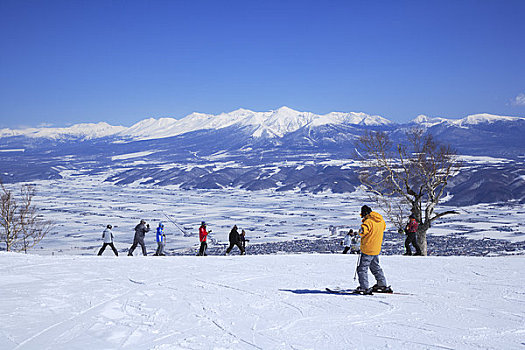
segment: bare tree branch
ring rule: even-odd
[[[44,220],[38,215],[38,211],[33,202],[36,191],[35,187],[31,185],[21,185],[19,196],[15,196],[12,190],[7,189],[5,185],[0,180],[0,239],[5,245],[7,251],[26,251],[37,244],[49,233],[53,226],[52,222]]]
[[[434,214],[435,208],[444,194],[450,178],[458,173],[461,165],[455,152],[451,147],[438,144],[431,135],[425,135],[422,129],[415,128],[410,130],[406,133],[406,143],[394,146],[385,132],[365,132],[356,145],[356,149],[363,157],[364,166],[359,177],[361,182],[394,224],[401,230],[404,225],[406,212],[412,213],[420,224],[418,232],[418,240],[422,246],[423,253],[426,254],[426,233],[432,222],[445,215],[457,212],[451,211],[440,214]]]

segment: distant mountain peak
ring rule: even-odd
[[[431,127],[440,124],[445,124],[449,126],[463,127],[467,127],[473,125],[488,123],[501,122],[509,122],[521,120],[525,120],[525,118],[519,117],[500,116],[486,113],[470,115],[464,118],[460,119],[449,119],[438,117],[429,117],[425,115],[420,115],[411,121],[412,123],[427,127]]]
[[[462,125],[466,124],[470,125],[474,125],[482,123],[491,123],[501,121],[516,121],[521,119],[525,119],[525,118],[496,115],[485,113],[470,115],[465,118],[456,121],[456,123]]]

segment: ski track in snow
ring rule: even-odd
[[[70,349],[74,348],[171,349],[355,349],[399,348],[408,349],[522,349],[525,330],[525,278],[522,271],[525,261],[524,256],[486,258],[452,257],[382,257],[381,262],[389,283],[399,292],[409,292],[414,295],[397,295],[349,296],[325,293],[323,288],[331,286],[353,287],[356,283],[352,280],[356,257],[339,254],[298,254],[294,255],[214,257],[102,257],[46,256],[0,253],[0,266],[5,273],[1,276],[0,349]]]

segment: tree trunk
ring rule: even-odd
[[[420,225],[418,229],[416,237],[417,237],[417,242],[421,250],[421,252],[423,256],[427,256],[427,236],[428,226],[424,225]]]

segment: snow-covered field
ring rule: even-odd
[[[234,224],[246,231],[251,244],[288,241],[298,239],[334,238],[330,234],[329,225],[339,226],[339,232],[347,228],[357,228],[360,224],[359,210],[364,203],[371,205],[365,193],[359,192],[348,194],[318,194],[266,191],[248,191],[236,189],[220,190],[181,190],[173,187],[119,186],[104,182],[105,176],[77,175],[58,180],[42,181],[37,182],[37,203],[46,219],[54,220],[56,227],[33,252],[43,254],[95,254],[101,245],[101,234],[107,223],[114,226],[115,246],[121,251],[129,248],[133,239],[135,225],[142,219],[146,219],[152,226],[152,232],[146,235],[146,243],[150,251],[156,248],[154,229],[160,221],[164,222],[168,236],[167,253],[184,252],[198,247],[198,227],[204,219],[212,231],[210,244],[227,243],[229,231]],[[429,235],[461,234],[473,239],[496,238],[516,242],[525,241],[525,231],[522,224],[525,219],[525,207],[511,204],[505,205],[487,204],[458,208],[460,215],[448,216],[431,228]],[[165,213],[187,232],[185,236],[175,224],[166,218]],[[399,236],[399,245],[403,246],[404,237]],[[397,231],[392,225],[388,225],[387,230]]]
[[[463,257],[413,257],[391,256],[380,258],[388,281],[395,290],[411,295],[392,295],[354,296],[327,294],[324,289],[328,286],[355,287],[353,277],[356,260],[354,255],[330,254],[263,255],[257,256],[175,256],[171,257],[57,256],[28,255],[0,252],[1,283],[0,296],[0,349],[318,349],[522,349],[525,345],[525,256],[485,258]]]

